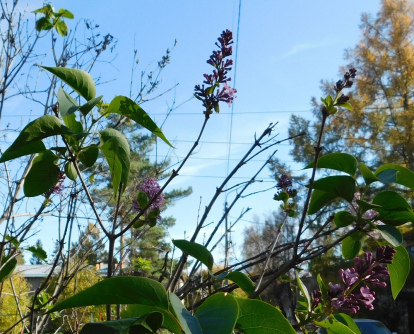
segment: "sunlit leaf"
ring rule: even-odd
[[[81,70],[77,69],[62,67],[51,67],[41,66],[41,67],[55,75],[67,84],[82,96],[88,101],[96,97],[96,90],[95,85],[92,78],[89,73]]]
[[[116,96],[111,102],[108,108],[108,113],[116,113],[129,118],[133,120],[142,126],[147,129],[152,133],[157,136],[170,146],[173,147],[162,132],[147,113],[136,103],[130,99],[124,96]]]
[[[395,170],[397,171],[396,176],[396,180],[392,182],[414,189],[414,172],[409,169],[406,168],[397,164],[389,163],[391,164],[387,164],[383,165],[376,170],[375,174],[378,178],[379,177],[378,173],[381,173],[386,170]]]
[[[216,334],[226,333],[231,334],[238,318],[239,308],[238,304],[235,299],[231,294],[219,293],[215,293],[208,298],[196,311],[195,316],[204,334]]]
[[[344,153],[331,153],[323,156],[318,159],[317,168],[325,168],[339,171],[344,172],[353,176],[355,175],[358,163],[355,157],[351,155]],[[313,168],[315,162],[312,162],[304,168]]]
[[[396,250],[392,264],[387,264],[388,269],[390,276],[392,294],[394,299],[395,300],[400,292],[404,286],[409,274],[410,270],[410,257],[407,251],[404,246],[399,246],[395,248]]]
[[[246,334],[296,334],[296,332],[288,321],[278,309],[267,303],[255,299],[235,298],[239,306],[239,312],[236,324],[236,330]]]
[[[173,244],[183,252],[195,258],[205,265],[206,265],[209,270],[212,270],[212,268],[214,261],[212,254],[207,250],[207,248],[199,244],[185,240],[172,240]]]
[[[192,315],[184,306],[180,299],[174,294],[170,293],[169,295],[170,301],[175,313],[183,328],[186,334],[204,334],[201,328],[197,318]]]
[[[105,129],[99,133],[100,135],[102,144],[99,148],[103,153],[108,163],[111,173],[114,196],[116,199],[118,192],[119,186],[122,181],[123,184],[121,194],[124,191],[129,179],[130,161],[130,150],[128,142],[125,136],[120,132],[114,129]]]
[[[50,115],[45,115],[27,124],[13,143],[3,154],[0,160],[0,162],[4,162],[27,154],[37,153],[45,150],[45,145],[39,141],[42,139],[56,135],[72,135],[74,134],[70,129],[63,125],[61,121],[57,117]]]

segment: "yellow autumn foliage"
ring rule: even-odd
[[[9,328],[21,319],[13,292],[11,281],[12,280],[17,300],[19,304],[21,312],[24,314],[27,312],[27,308],[30,304],[30,295],[29,297],[30,286],[24,278],[21,275],[17,274],[12,276],[12,278],[5,281],[3,285],[2,295],[0,299],[0,332],[2,332]],[[12,334],[16,333],[21,333],[23,324],[21,323],[15,327],[11,333]]]

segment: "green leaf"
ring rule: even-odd
[[[334,315],[335,319],[348,327],[355,333],[357,334],[361,334],[361,333],[358,327],[355,323],[353,319],[349,316],[348,315],[343,313],[339,313]]]
[[[162,325],[163,321],[163,317],[162,313],[157,312],[153,312],[148,314],[141,317],[137,317],[103,322],[87,323],[84,325],[79,334],[120,334],[126,332],[131,334],[130,328],[135,325],[135,326],[139,325],[143,326],[149,330],[148,333],[156,332]]]
[[[54,8],[49,4],[45,5],[45,6],[34,11],[31,13],[42,13],[48,16],[49,16],[54,12]]]
[[[297,283],[299,287],[303,297],[305,298],[307,307],[307,309],[310,313],[311,307],[311,299],[308,290],[301,280],[299,276],[299,274],[297,274]]]
[[[414,212],[412,211],[380,211],[378,217],[381,221],[388,225],[397,226],[401,225],[408,222],[414,222]]]
[[[387,264],[388,269],[390,276],[391,285],[392,293],[394,300],[396,299],[399,293],[403,288],[409,274],[410,270],[410,258],[408,253],[404,246],[399,246],[395,248],[396,250],[392,264]]]
[[[31,168],[25,179],[23,187],[24,192],[27,197],[33,197],[44,194],[46,192],[56,184],[58,177],[60,173],[60,169],[52,162],[48,160],[41,160],[41,161],[34,163]]]
[[[82,123],[76,120],[76,114],[72,114],[66,117],[63,117],[64,122],[69,129],[76,133],[78,133],[82,136],[86,134],[83,133],[83,128]],[[71,136],[66,136],[66,138],[71,145],[72,147],[78,143],[78,138],[70,137]]]
[[[12,259],[8,261],[8,257],[3,257],[2,261],[1,262],[0,278],[0,282],[3,282],[10,277],[13,273],[17,265],[17,260],[16,258],[12,258]]]
[[[182,333],[182,327],[176,317],[172,314],[170,310],[165,310],[157,307],[138,304],[129,304],[127,309],[121,312],[121,317],[123,318],[136,317],[140,317],[150,313],[157,312],[161,313],[164,319],[162,327],[167,329],[173,333]],[[129,334],[142,334],[142,326],[132,326]],[[143,331],[147,334],[148,332]]]
[[[414,221],[414,213],[411,208],[411,207],[403,197],[397,193],[393,191],[385,191],[376,195],[373,200],[373,204],[381,205],[381,208],[375,210],[379,213],[378,218],[385,223],[389,225],[397,226],[409,222]]]
[[[328,334],[355,334],[355,332],[345,325],[338,321],[332,316],[329,316],[326,320],[322,321],[315,321],[315,324],[326,329],[327,329]]]
[[[296,334],[296,332],[288,321],[278,309],[267,303],[255,299],[235,298],[239,306],[239,313],[236,325],[236,330],[246,334]]]
[[[393,246],[396,247],[401,245],[403,241],[403,237],[401,233],[398,229],[393,226],[389,225],[377,225],[377,228],[380,232],[383,238],[387,241]]]
[[[69,11],[65,9],[59,9],[58,14],[62,17],[68,18],[69,19],[73,19],[74,17],[74,15]]]
[[[397,164],[391,164],[386,164],[378,168],[375,173],[379,178],[378,173],[382,173],[380,172],[391,169],[398,171],[397,175],[396,176],[396,183],[407,187],[413,189],[414,189],[414,172],[404,167]]]
[[[374,204],[361,200],[356,200],[356,202],[359,206],[362,214],[369,210],[373,209],[377,211],[380,208],[382,208],[382,206]]]
[[[64,155],[66,153],[67,149],[66,147],[52,147],[49,149],[57,152],[62,155]]]
[[[112,183],[114,191],[114,197],[117,197],[119,186],[122,181],[123,185],[121,193],[122,194],[127,184],[129,178],[130,160],[130,150],[128,142],[125,136],[120,132],[114,129],[106,129],[99,133],[101,138],[102,145],[100,149],[103,153],[108,163],[112,178]]]
[[[140,277],[132,277],[125,276],[121,277],[116,277],[105,279],[65,300],[55,306],[48,311],[49,313],[75,307],[98,305],[119,304],[135,304],[127,313],[129,317],[140,317],[149,313],[158,312],[162,313],[164,317],[163,327],[168,329],[173,332],[177,333],[181,333],[181,328],[174,316],[170,313],[168,298],[164,287],[159,283],[151,279]]]
[[[318,180],[314,182],[313,188],[319,190],[334,194],[339,197],[343,198],[349,202],[353,201],[355,190],[355,179],[350,176],[344,176],[340,175],[338,176],[329,176]]]
[[[145,208],[148,205],[149,199],[146,193],[142,191],[138,191],[137,198],[137,202],[141,209]],[[158,213],[157,217],[159,215]]]
[[[22,147],[16,149],[10,150],[6,150],[3,154],[0,159],[0,162],[4,162],[17,158],[27,155],[31,155],[33,154],[42,152],[46,150],[46,148],[42,141],[39,140],[25,145]]]
[[[230,334],[232,333],[238,317],[239,309],[238,304],[235,299],[231,294],[217,293],[209,297],[196,311],[195,316],[197,319],[204,334]]]
[[[73,181],[76,181],[78,175],[75,167],[73,163],[74,162],[67,162],[64,167],[65,173],[68,177],[70,179]]]
[[[168,310],[168,298],[165,289],[161,284],[154,280],[147,278],[132,276],[117,277],[109,278],[99,282],[92,286],[55,305],[49,312],[59,311],[64,309],[77,307],[97,305],[120,304],[137,304],[156,307],[164,310]]]
[[[313,191],[310,202],[308,212],[309,215],[313,214],[317,212],[324,207],[330,202],[336,198],[337,198],[337,195],[325,191],[319,190],[313,190]]]
[[[359,163],[359,168],[364,179],[366,184],[367,185],[371,184],[371,183],[379,181],[378,177],[376,177],[374,173],[363,163],[361,163],[363,162]]]
[[[329,94],[325,99],[325,100],[327,107],[331,107],[333,104],[333,100],[331,96]]]
[[[375,196],[373,200],[373,204],[380,205],[381,207],[381,211],[385,210],[386,211],[412,211],[411,207],[404,198],[404,197],[393,191],[383,191]]]
[[[7,235],[6,234],[5,239],[11,242],[16,249],[19,247],[20,243],[17,239],[16,237],[12,237],[12,236]]]
[[[147,129],[152,133],[157,136],[170,146],[173,147],[170,143],[166,138],[162,132],[149,116],[140,106],[130,99],[124,96],[116,96],[111,102],[108,108],[108,113],[116,113],[129,118],[133,120],[142,126]]]
[[[43,17],[36,21],[36,30],[39,31],[46,30],[50,30],[53,26],[49,19],[47,17]]]
[[[319,273],[317,276],[317,281],[320,288],[323,300],[323,301],[327,302],[328,300],[328,291],[325,284],[322,279]]]
[[[46,252],[43,248],[39,247],[31,246],[26,249],[26,250],[30,252],[36,256],[40,259],[46,262],[47,257],[47,253]]]
[[[349,110],[352,110],[352,105],[350,103],[346,102],[342,103],[336,104],[336,106],[345,108]]]
[[[275,195],[274,198],[274,200],[278,201],[282,201],[286,204],[289,199],[289,194],[287,192],[283,191],[279,192],[281,193]]]
[[[377,174],[376,172],[376,175],[381,182],[385,184],[391,183],[395,183],[397,179],[397,175],[398,171],[393,169],[386,169],[388,170],[384,170]]]
[[[99,154],[99,149],[95,146],[89,146],[81,151],[80,153],[79,151],[78,157],[77,157],[85,167],[89,167],[93,166],[97,159]]]
[[[245,293],[249,295],[253,293],[255,289],[255,286],[253,282],[248,276],[243,273],[239,271],[233,271],[226,276],[226,279],[228,279],[232,281],[238,285]]]
[[[350,225],[356,221],[356,217],[355,217],[350,213],[347,211],[340,211],[336,213],[334,217],[334,222],[337,227],[345,227]]]
[[[41,152],[45,150],[45,146],[39,140],[56,135],[73,135],[72,131],[61,123],[61,122],[57,117],[50,115],[45,115],[27,124],[27,126],[21,131],[19,135],[13,143],[3,154],[0,160],[0,163],[25,155]]]
[[[172,240],[173,244],[183,252],[195,258],[199,261],[205,265],[206,265],[209,270],[212,270],[213,265],[214,261],[212,254],[207,250],[207,248],[199,244],[192,242],[191,242],[184,240]]]
[[[87,115],[93,108],[95,106],[102,100],[103,95],[100,96],[95,98],[91,100],[86,102],[84,105],[80,106],[81,107],[79,109],[86,118]]]
[[[71,68],[59,67],[52,67],[40,66],[55,75],[70,86],[73,89],[86,99],[88,101],[96,97],[96,90],[95,85],[92,78],[89,73],[81,70]]]
[[[366,237],[364,233],[360,232],[354,232],[354,233],[347,237],[342,241],[342,254],[345,259],[350,260],[357,256],[360,251],[362,247],[362,243],[364,242]]]
[[[64,91],[62,87],[60,87],[57,95],[59,106],[59,113],[60,113],[62,117],[66,117],[72,114],[80,108],[78,104],[75,99],[66,92]]]
[[[325,168],[339,171],[344,172],[353,176],[355,175],[358,164],[356,158],[351,155],[344,153],[331,153],[323,156],[319,158],[317,164],[317,168]],[[315,162],[312,162],[304,168],[313,168]]]
[[[197,318],[192,315],[184,306],[181,301],[173,292],[169,294],[170,301],[175,313],[183,328],[186,334],[203,334],[203,332],[197,319]]]
[[[156,218],[160,216],[160,209],[158,208],[154,208],[153,210],[149,211],[148,216],[148,218]]]
[[[61,21],[63,20],[58,20],[55,25],[56,31],[63,37],[67,36],[68,34],[68,27],[66,23],[67,22]]]
[[[51,150],[45,150],[45,151],[38,154],[33,161],[33,165],[34,164],[41,161],[46,161],[46,160],[56,164],[58,162],[59,158],[58,156],[54,154]]]

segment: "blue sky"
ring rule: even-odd
[[[278,122],[277,131],[279,140],[285,138],[291,111],[310,118],[310,98],[320,94],[319,85],[321,79],[339,79],[339,66],[346,64],[343,58],[345,49],[355,46],[360,36],[359,24],[362,12],[377,13],[380,4],[380,0],[349,1],[305,0],[284,0],[251,1],[242,0],[241,5],[236,80],[237,96],[234,106],[230,168],[235,165],[253,141],[255,133],[261,133],[270,122]],[[103,34],[110,33],[118,40],[111,65],[96,66],[92,74],[95,78],[100,76],[109,82],[98,87],[98,95],[103,94],[107,102],[117,95],[128,95],[134,46],[137,50],[141,71],[148,64],[156,61],[178,40],[177,44],[171,56],[171,63],[163,73],[163,83],[158,93],[179,83],[176,89],[155,101],[144,104],[143,107],[159,125],[164,119],[167,107],[175,99],[178,104],[190,98],[193,93],[194,85],[203,82],[202,74],[211,72],[211,67],[206,62],[221,31],[225,29],[233,30],[235,38],[238,24],[239,0],[227,1],[163,1],[159,0],[147,1],[74,1],[53,1],[55,8],[66,8],[74,13],[75,19],[88,18],[100,26],[98,30]],[[193,186],[193,193],[189,198],[183,199],[165,213],[177,217],[177,225],[169,231],[172,238],[182,238],[185,230],[187,236],[191,234],[196,224],[200,200],[202,211],[225,176],[227,169],[228,145],[230,134],[230,109],[223,103],[220,114],[212,115],[197,153],[172,183],[171,188]],[[162,129],[167,138],[174,141],[175,150],[171,151],[162,143],[158,148],[159,157],[170,155],[173,163],[185,155],[195,139],[203,121],[202,107],[199,101],[193,99],[173,112]],[[246,206],[253,209],[244,219],[251,221],[275,210],[278,204],[272,200],[274,190],[241,200],[229,217],[236,217]],[[265,154],[249,165],[241,169],[232,185],[247,180],[267,158]],[[242,231],[249,223],[245,221],[237,226],[233,234],[236,253],[240,253]],[[223,210],[224,198],[218,201],[207,222],[217,222]],[[45,225],[40,234],[47,250],[52,249],[52,238],[46,234],[52,230]],[[289,146],[283,145],[276,155],[283,160],[290,163]],[[270,173],[266,168],[260,175],[260,179],[270,182]],[[273,183],[267,182],[251,188],[254,191],[270,187]],[[33,10],[41,6],[41,1],[32,1],[28,10]],[[204,230],[207,236],[211,232],[213,224]],[[1,127],[5,126],[9,120],[3,117]],[[68,22],[72,28],[73,22]]]

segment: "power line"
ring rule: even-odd
[[[190,156],[189,159],[211,160],[226,161],[228,160],[233,161],[240,161],[240,159],[234,158],[226,159],[228,158],[214,158],[206,157]],[[254,159],[249,161],[253,162],[265,162],[269,160],[267,159]],[[168,157],[169,158],[171,158],[184,159],[185,157],[178,156],[173,155]],[[158,155],[153,154],[147,156],[154,157],[159,157],[162,155],[160,154]],[[282,162],[289,163],[294,163],[297,161],[284,161]]]
[[[237,29],[236,42],[236,46],[234,68],[234,89],[236,86],[236,79],[237,69],[238,57],[239,35],[240,28],[241,6],[241,0],[239,0],[238,17]],[[232,132],[233,124],[234,106],[234,102],[233,100],[230,116],[229,136],[229,140],[227,156],[228,158],[226,171],[226,175],[228,175],[229,171],[229,166],[230,160],[229,160],[231,152]],[[227,241],[227,237],[226,235],[226,239]],[[226,188],[227,190],[227,185]],[[225,201],[227,200],[226,198]]]
[[[177,175],[182,176],[189,177],[208,178],[213,178],[224,179],[227,177],[225,176],[207,175],[196,175],[182,174],[180,173]],[[265,182],[276,182],[275,179],[268,177],[258,177],[257,176],[256,181]],[[247,177],[239,176],[233,176],[232,179],[249,179],[253,178],[251,176]]]
[[[214,144],[224,144],[228,145],[230,143],[228,142],[210,141],[199,141],[199,143]],[[194,143],[194,140],[174,140],[174,142],[183,142]],[[254,143],[246,143],[236,142],[232,142],[232,144],[243,145],[251,145]],[[291,146],[290,144],[286,144],[280,143],[276,145],[285,146]]]
[[[234,112],[233,115],[239,115],[260,114],[268,114],[289,113],[305,113],[313,111],[309,109],[310,110],[290,110],[268,111],[263,111],[241,112]],[[9,115],[2,115],[2,117],[39,117],[43,116],[43,114],[39,115],[29,114],[13,114]],[[171,113],[168,117],[175,116],[179,116],[196,115],[200,116],[204,115],[200,112],[199,113],[191,112],[189,113],[184,112],[180,113]],[[166,116],[169,114],[165,113],[149,113],[150,116]],[[231,112],[220,112],[221,115],[227,115],[232,114]]]

